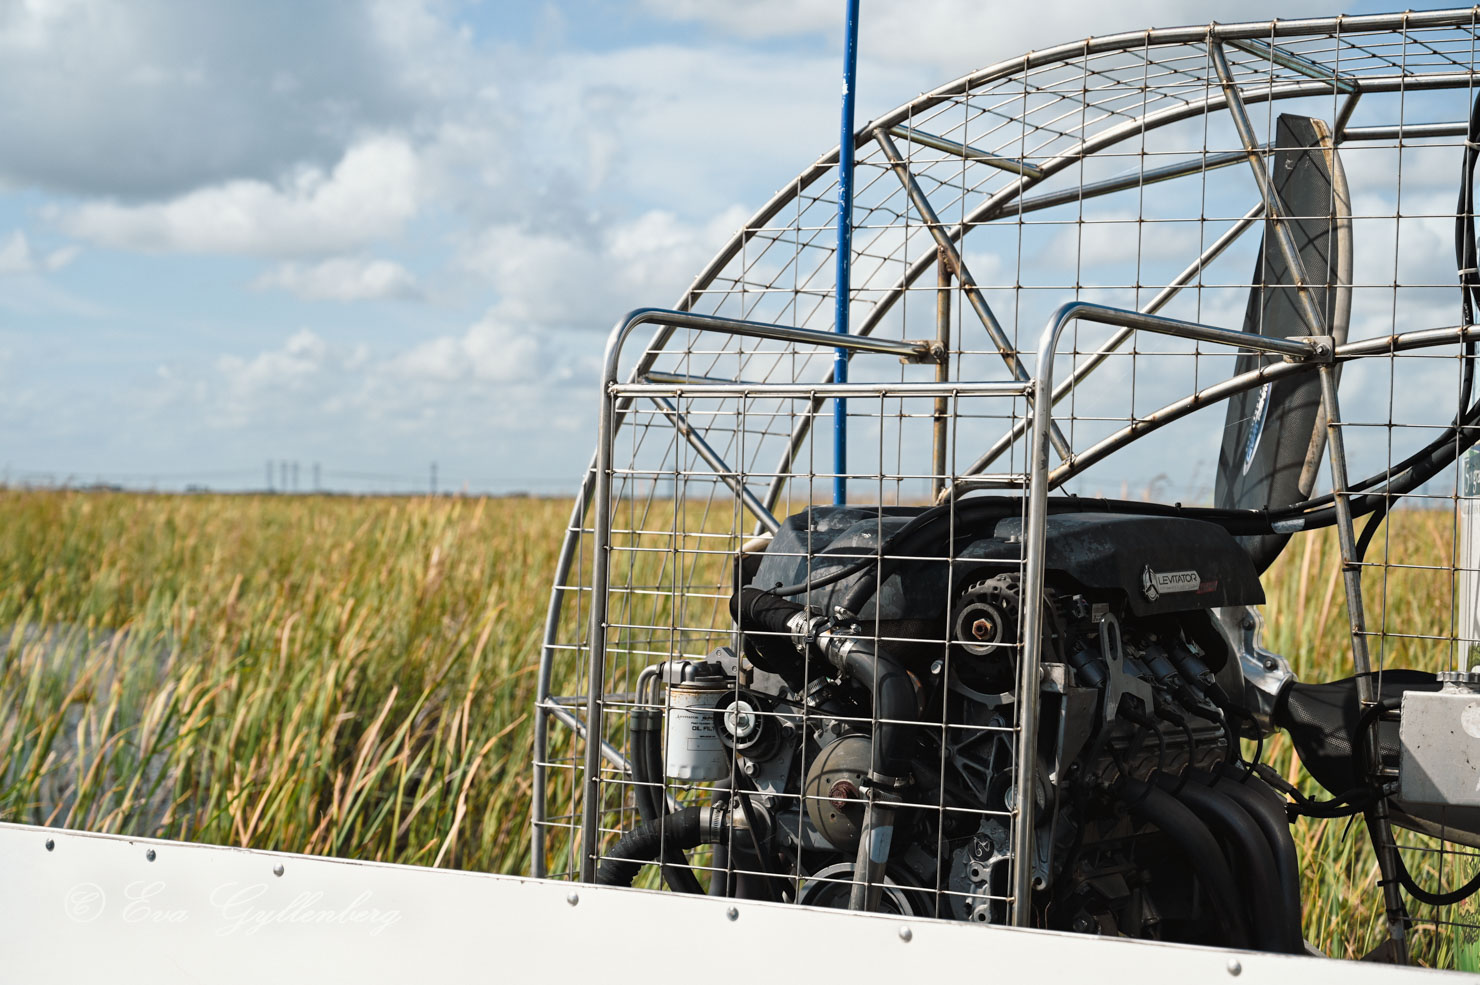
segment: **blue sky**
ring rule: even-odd
[[[328,485],[345,489],[419,487],[435,459],[443,489],[568,491],[591,453],[595,363],[611,321],[636,304],[670,305],[711,253],[771,192],[836,142],[842,0],[646,0],[627,3],[371,2],[207,4],[183,0],[0,0],[0,349],[0,479],[115,480],[131,485],[261,487],[266,461],[300,461],[304,488],[317,461]],[[1100,4],[1048,0],[1030,5],[864,0],[858,116],[860,122],[977,66],[1074,37],[1147,26],[1336,12],[1261,0]]]

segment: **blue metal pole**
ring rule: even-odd
[[[851,279],[851,217],[853,193],[855,83],[857,58],[857,40],[860,0],[847,0],[839,156],[835,312],[835,332],[848,335]],[[847,498],[847,411],[845,398],[836,398],[834,408],[834,504],[844,504]],[[848,382],[848,353],[839,347],[835,355],[834,379],[840,383]]]

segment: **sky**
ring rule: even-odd
[[[207,3],[190,0],[0,0],[0,299],[0,481],[239,489],[294,482],[281,463],[299,463],[297,485],[410,491],[427,487],[434,461],[442,490],[572,492],[593,448],[597,365],[607,330],[626,309],[670,305],[723,241],[780,186],[837,142],[843,0],[568,0],[554,3],[445,0]],[[857,102],[859,123],[982,65],[1076,37],[1152,26],[1336,13],[1273,1],[986,4],[965,0],[863,0]]]

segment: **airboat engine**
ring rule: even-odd
[[[772,746],[761,759],[738,753],[741,773],[761,777],[779,852],[840,885],[815,889],[813,902],[848,903],[858,885],[874,886],[887,910],[988,922],[1005,919],[1018,677],[1021,525],[1012,501],[988,500],[959,506],[953,531],[939,509],[814,508],[787,519],[765,553],[747,558],[733,603],[746,664],[760,672],[751,687],[772,708],[791,708],[792,741]],[[1066,509],[1048,518],[1049,620],[1039,736],[1040,857],[1034,859],[1036,905],[1052,915],[1049,925],[1114,934],[1299,949],[1298,907],[1256,905],[1284,879],[1294,887],[1293,844],[1283,826],[1271,823],[1279,802],[1258,780],[1224,777],[1234,735],[1230,700],[1217,679],[1231,652],[1212,615],[1217,608],[1261,603],[1263,594],[1249,556],[1221,526],[1195,519]],[[1235,877],[1217,847],[1229,838],[1257,859]],[[1173,790],[1157,777],[1184,776]]]

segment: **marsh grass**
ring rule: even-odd
[[[542,500],[454,501],[125,496],[8,492],[0,495],[0,624],[10,630],[0,642],[0,749],[0,815],[8,820],[237,845],[499,871],[518,871],[528,864],[529,724],[544,603],[566,505]]]
[[[130,834],[497,872],[526,872],[529,852],[531,715],[545,606],[569,504],[563,501],[172,496],[0,491],[0,749],[0,819]],[[1367,574],[1368,606],[1385,666],[1450,667],[1448,643],[1410,638],[1451,634],[1453,530],[1449,512],[1396,512],[1368,559],[1412,566]],[[1266,646],[1288,655],[1302,679],[1327,679],[1351,673],[1346,615],[1334,541],[1328,530],[1294,541],[1267,577]],[[1305,820],[1295,829],[1303,857],[1307,937],[1333,956],[1360,957],[1382,936],[1376,866],[1359,824]],[[631,597],[635,624],[684,626],[674,641],[617,637],[639,662],[644,649],[691,648],[713,623],[716,603],[656,593]],[[1475,960],[1474,945],[1443,920],[1480,920],[1475,911],[1443,914],[1416,906],[1415,948],[1423,962],[1443,966]],[[1427,885],[1457,885],[1472,863],[1413,856],[1409,863]],[[1264,759],[1315,794],[1283,735],[1265,744]],[[661,549],[632,569],[637,583],[662,584],[665,560]],[[579,693],[578,669],[566,669],[556,691]],[[682,528],[699,532],[717,518],[684,518]],[[631,525],[661,531],[663,517]],[[555,727],[551,738],[568,749],[569,737]]]

